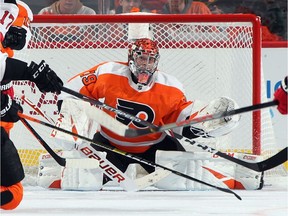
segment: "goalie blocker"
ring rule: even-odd
[[[263,177],[262,173],[256,172],[206,152],[189,152],[167,151],[157,151],[156,156],[156,162],[164,166],[168,164],[170,168],[208,182],[219,187],[234,189],[252,190],[261,189],[263,185]],[[40,162],[38,176],[38,185],[47,188],[60,188],[64,190],[99,190],[103,188],[102,182],[103,178],[103,173],[98,169],[64,168],[58,165],[48,154],[40,155]],[[183,178],[172,173],[162,179],[154,184],[156,188],[164,190],[211,190],[211,188],[202,184]],[[135,164],[130,164],[125,173],[127,176],[131,176],[135,179],[141,176],[149,174],[138,164],[135,169]],[[228,153],[232,156],[250,162],[255,162],[263,160],[261,156],[243,154],[239,153]],[[62,153],[66,158],[71,157],[82,157],[79,151],[67,151]],[[105,157],[104,152],[96,152]],[[118,186],[115,184],[109,183],[110,186]]]

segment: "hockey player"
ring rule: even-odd
[[[21,106],[12,99],[13,94],[13,90],[9,91],[11,80],[29,80],[35,83],[42,92],[54,92],[59,94],[63,84],[61,80],[49,66],[43,61],[38,65],[32,61],[29,67],[26,63],[8,56],[14,53],[12,49],[20,50],[25,46],[27,29],[22,27],[29,24],[29,19],[31,20],[32,13],[29,7],[24,3],[20,1],[10,0],[1,0],[1,5],[0,16],[1,20],[0,29],[1,30],[0,35],[1,50],[0,55],[0,71],[1,93],[1,121],[10,122],[15,122],[19,120],[17,112],[22,110]],[[20,203],[23,197],[23,188],[21,182],[24,177],[24,171],[16,148],[2,125],[1,126],[1,209],[10,210],[16,208]]]
[[[277,107],[278,110],[281,114],[286,115],[287,115],[287,108],[288,90],[287,81],[288,77],[287,76],[282,80],[281,85],[281,87],[276,90],[274,94],[274,100],[277,100],[279,103]]]
[[[177,79],[157,69],[160,56],[158,48],[155,42],[146,38],[142,38],[135,41],[129,50],[128,58],[128,62],[107,62],[99,64],[92,68],[72,78],[66,85],[67,87],[75,90],[84,95],[97,99],[105,99],[104,103],[110,106],[137,116],[158,126],[184,120],[190,118],[201,115],[234,109],[236,103],[232,100],[226,97],[222,97],[211,102],[208,106],[204,107],[201,111],[193,110],[193,102],[186,99],[182,85]],[[104,127],[101,127],[99,132],[95,134],[93,139],[127,152],[134,154],[151,161],[155,161],[155,154],[157,150],[174,151],[185,151],[182,145],[175,139],[165,133],[160,133],[131,138],[123,137]],[[238,115],[215,121],[191,127],[179,128],[174,131],[188,138],[205,137],[213,137],[227,134],[237,126],[240,118]],[[135,162],[131,159],[113,152],[107,152],[107,159],[124,172],[129,164]],[[116,119],[132,128],[142,129],[146,127],[131,120],[115,113],[106,111],[110,115]],[[70,96],[62,92],[59,98],[59,105],[65,106],[65,98]],[[147,165],[142,165],[149,174],[155,169]],[[97,147],[97,150],[103,150]]]
[[[17,1],[19,11],[17,19],[13,23],[6,34],[4,39],[0,46],[0,51],[7,54],[11,59],[14,55],[14,50],[21,50],[27,46],[30,39],[31,34],[30,29],[30,23],[33,19],[33,14],[27,4],[21,1]],[[2,80],[0,84],[1,92],[4,94],[8,94],[12,99],[14,96],[14,91],[11,80]],[[6,131],[9,136],[9,133],[14,124],[13,122],[7,122],[1,121],[0,124]]]

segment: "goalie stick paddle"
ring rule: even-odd
[[[84,168],[90,169],[99,167],[99,162],[91,159],[90,158],[84,159],[69,159],[60,157],[57,153],[54,152],[51,148],[42,138],[33,128],[24,118],[20,118],[21,121],[24,125],[35,137],[39,142],[47,151],[55,160],[60,166],[65,167]]]
[[[213,185],[195,178],[167,167],[156,163],[145,159],[140,157],[126,152],[100,142],[96,142],[91,139],[88,138],[61,128],[55,126],[42,121],[26,115],[21,113],[17,114],[22,118],[41,124],[53,129],[55,129],[67,134],[78,137],[79,138],[86,141],[90,142],[92,147],[94,145],[107,150],[124,156],[133,159],[138,162],[146,164],[153,167],[159,167],[165,170],[167,170],[174,174],[185,178],[205,185],[219,190],[226,193],[233,194],[237,199],[242,200],[242,198],[237,194],[231,190],[227,188],[224,188]]]
[[[160,126],[156,126],[149,122],[141,119],[128,113],[122,111],[118,109],[114,108],[95,99],[88,97],[66,87],[62,87],[62,91],[72,95],[83,100],[99,107],[115,113],[131,120],[132,121],[136,122],[148,127],[149,128],[143,129],[137,129],[127,128],[121,128],[122,130],[117,134],[127,137],[135,137],[150,134],[162,132],[180,127],[184,127],[203,122],[209,121],[226,117],[243,113],[254,111],[261,109],[270,107],[278,105],[278,101],[272,101],[240,108],[238,109],[212,114],[200,117],[177,122],[164,125]]]

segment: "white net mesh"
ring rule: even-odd
[[[220,96],[227,96],[233,98],[241,107],[250,105],[261,98],[262,102],[266,99],[264,90],[261,86],[260,70],[261,66],[261,54],[258,48],[260,42],[259,29],[256,24],[255,17],[246,15],[232,16],[201,16],[174,16],[156,15],[152,16],[140,16],[144,19],[125,16],[105,16],[85,18],[84,23],[78,23],[81,17],[73,16],[66,18],[46,16],[46,20],[35,17],[35,21],[32,25],[32,39],[28,51],[15,56],[28,62],[32,60],[39,63],[43,58],[57,74],[65,81],[78,73],[88,69],[103,61],[127,61],[127,55],[130,39],[144,34],[156,40],[160,49],[160,58],[159,69],[173,75],[183,83],[189,99],[210,101]],[[215,148],[227,151],[237,151],[253,153],[260,153],[267,157],[277,152],[280,148],[275,143],[269,110],[262,110],[260,118],[261,122],[250,113],[242,115],[240,125],[233,133],[221,139],[217,139],[218,146]],[[16,82],[16,87],[50,116],[55,119],[57,117],[56,106],[57,96],[50,94],[41,94],[32,82],[24,86],[24,82]],[[19,149],[26,149],[23,158],[26,167],[25,158],[32,158],[28,149],[42,149],[39,143],[18,123],[12,136]],[[36,129],[53,148],[55,140],[49,138],[50,130],[35,124]],[[35,117],[37,113],[33,112],[30,108],[25,106],[25,112]],[[37,162],[37,152],[33,151],[33,158],[32,168]],[[146,20],[144,24],[138,24],[142,21]],[[164,21],[166,16],[168,21]],[[134,23],[129,25],[129,21]]]

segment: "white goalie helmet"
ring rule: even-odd
[[[128,61],[129,67],[132,73],[132,78],[134,82],[138,85],[146,86],[151,84],[153,80],[153,76],[157,68],[159,60],[160,57],[158,48],[155,42],[147,38],[142,38],[144,39],[139,39],[134,42],[129,50],[128,57]]]

